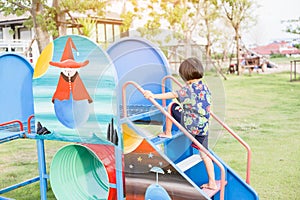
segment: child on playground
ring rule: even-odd
[[[210,113],[211,95],[210,91],[206,85],[202,80],[204,74],[204,70],[202,64],[200,60],[196,58],[188,58],[182,62],[179,68],[179,74],[182,79],[186,82],[186,85],[179,90],[174,92],[173,91],[165,93],[159,94],[154,94],[150,91],[145,91],[144,94],[145,98],[164,99],[170,99],[177,98],[181,105],[174,102],[169,105],[168,111],[176,121],[177,121],[190,133],[196,137],[194,138],[208,150],[208,134]],[[207,188],[213,190],[217,189],[216,181],[215,180],[214,167],[212,161],[205,153],[200,150],[200,155],[206,167],[208,175],[209,180],[207,184],[202,185],[201,188]],[[166,120],[166,125],[165,132],[159,135],[159,137],[173,138],[171,131],[172,127],[172,123],[171,119],[167,117]],[[193,142],[192,145],[193,147],[198,148]]]

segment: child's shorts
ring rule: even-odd
[[[207,150],[208,148],[208,134],[206,135],[196,135],[195,138],[201,145],[202,143],[202,147],[203,145]],[[197,148],[195,149],[199,149],[198,146],[193,143],[192,142],[192,147]]]
[[[175,103],[172,103],[171,108],[171,114],[173,118],[181,124],[182,124],[181,121],[181,117],[182,109],[179,104]],[[207,149],[208,149],[208,133],[205,135],[197,135],[196,134],[195,139]],[[197,146],[193,143],[192,142],[192,147],[197,148],[195,149],[199,149],[198,146]]]
[[[182,109],[180,105],[174,102],[173,104],[172,102],[171,109],[171,114],[174,119],[181,124],[181,117]]]

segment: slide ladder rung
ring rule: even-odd
[[[193,154],[192,156],[188,157],[184,160],[183,160],[180,162],[175,165],[183,171],[183,172],[191,168],[201,162],[202,160],[199,154]]]
[[[216,190],[213,190],[206,188],[201,189],[210,197],[213,197],[219,190],[220,192],[221,181],[220,180],[216,180],[217,188]],[[226,186],[227,182],[227,180],[225,183]]]
[[[156,145],[162,144],[163,143],[174,139],[183,135],[184,134],[180,131],[172,131],[172,138],[167,138],[159,137],[157,136],[151,139],[152,140],[150,141]]]

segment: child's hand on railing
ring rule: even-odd
[[[154,94],[150,91],[149,90],[145,90],[143,94],[146,99],[153,98],[154,98]]]

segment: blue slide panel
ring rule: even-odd
[[[225,180],[226,178],[227,183],[225,187],[225,200],[257,200],[259,199],[258,195],[250,185],[249,185],[227,165],[213,152],[211,150],[210,153],[218,159],[224,167],[225,169],[226,175]],[[203,184],[208,182],[208,177],[205,166],[203,162],[198,163],[198,164],[184,172],[184,174],[188,176],[196,185],[200,186]],[[219,167],[215,164],[214,163],[215,175],[216,180],[220,180],[221,178],[221,171]],[[174,160],[174,155],[176,155],[176,159],[177,158],[179,154],[170,154],[171,150],[168,151],[168,157]],[[177,163],[184,159],[184,155],[186,155],[187,154],[183,154],[175,163]],[[220,194],[219,192],[212,198],[216,199],[220,199]],[[177,148],[174,142],[173,150]],[[175,152],[179,152],[178,147]]]
[[[259,199],[258,195],[254,189],[242,179],[239,175],[235,173],[233,169],[231,168],[222,160],[215,154],[211,152],[213,156],[215,156],[223,165],[225,169],[226,173],[226,178],[227,184],[225,188],[225,200],[233,200],[237,199],[242,200],[257,200]],[[220,177],[220,171],[215,171],[216,173],[216,177]],[[219,200],[219,193],[214,197]]]
[[[0,55],[0,93],[1,99],[0,108],[1,112],[6,114],[0,115],[0,123],[1,123],[13,120],[19,120],[26,123],[29,116],[34,114],[32,83],[33,69],[31,65],[26,58],[20,55],[12,53],[4,53]]]
[[[178,163],[188,157],[192,155],[193,155],[193,150],[191,146],[191,142],[185,135],[181,133],[181,134],[173,136],[173,139],[171,140],[167,140],[164,144],[165,148],[164,149],[165,152],[164,152],[168,157],[170,159],[175,163]]]

